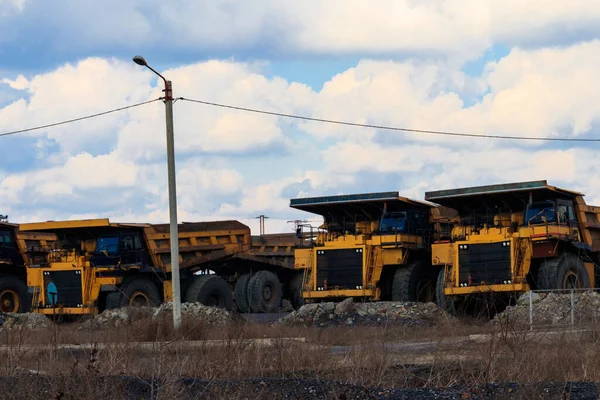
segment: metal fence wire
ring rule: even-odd
[[[575,289],[531,290],[519,299],[522,307],[524,300],[528,300],[529,322],[529,329],[548,327],[563,327],[579,325],[596,324],[600,315],[600,288],[586,288],[584,289]]]

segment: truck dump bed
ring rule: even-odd
[[[95,241],[99,235],[104,234],[131,232],[141,233],[154,267],[167,273],[170,269],[170,229],[169,224],[143,224],[113,223],[107,219],[100,219],[61,221],[55,221],[21,224],[19,227],[22,238],[20,242],[26,248],[33,246],[60,248],[59,242],[55,242],[57,237],[74,237],[81,241],[93,242],[91,248],[95,248]],[[251,236],[249,227],[237,221],[215,221],[209,222],[183,223],[178,225],[180,269],[189,269],[193,272],[204,268],[205,264],[211,261],[227,258],[241,252],[251,250]]]
[[[57,239],[55,234],[44,232],[26,232],[20,231],[18,224],[8,223],[0,223],[0,232],[3,232],[0,239],[0,264],[9,264],[17,266],[32,262],[41,258],[46,258],[47,254],[54,245]]]
[[[276,266],[293,269],[294,267],[294,250],[297,245],[297,239],[295,233],[280,233],[278,234],[269,234],[252,236],[252,244],[250,250],[237,254],[236,258],[251,260]]]
[[[224,221],[200,222],[178,224],[180,263],[180,269],[191,269],[193,273],[202,265],[211,261],[220,260],[251,249],[251,236],[249,227],[235,220]],[[144,229],[144,234],[154,265],[170,271],[170,227],[168,223],[159,225],[147,225]]]

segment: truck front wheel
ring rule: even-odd
[[[156,285],[149,279],[141,277],[134,277],[125,281],[122,287],[122,292],[120,302],[121,307],[158,307],[160,304],[160,293]]]

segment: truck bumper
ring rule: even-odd
[[[377,289],[348,289],[346,290],[334,290],[312,291],[303,291],[302,294],[304,298],[309,298],[313,299],[322,298],[355,297],[366,297],[376,299],[378,299],[379,295]]]
[[[463,295],[483,293],[498,292],[524,292],[529,290],[529,285],[526,283],[520,283],[516,284],[511,284],[482,285],[477,285],[462,287],[447,287],[443,290],[446,296]]]

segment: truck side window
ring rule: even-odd
[[[8,245],[12,243],[11,237],[9,232],[0,232],[0,245]]]
[[[141,244],[141,243],[140,239],[138,235],[135,235],[134,238],[134,250],[142,250],[143,248]]]
[[[567,208],[568,212],[568,219],[571,221],[575,221],[576,218],[575,217],[573,206],[569,205]]]
[[[567,206],[563,205],[558,205],[557,208],[557,219],[559,224],[566,223],[567,221],[568,213]]]
[[[122,236],[121,239],[121,246],[126,250],[130,251],[134,250],[134,244],[133,237],[130,235],[126,235],[128,236]]]

